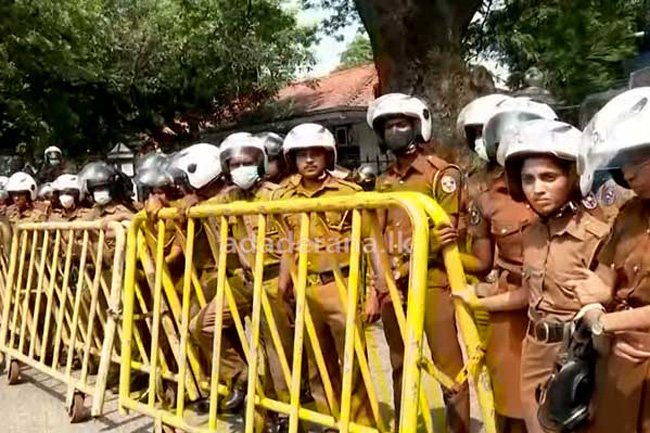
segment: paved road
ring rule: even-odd
[[[109,392],[102,417],[80,424],[70,424],[64,407],[66,387],[59,382],[32,369],[24,368],[21,383],[9,387],[5,376],[0,377],[0,412],[4,419],[0,420],[0,430],[4,433],[144,433],[154,432],[151,419],[138,414],[132,414],[125,418],[120,416],[117,410],[117,396]],[[379,399],[381,411],[387,416],[393,411],[390,402],[392,398],[392,382],[388,360],[388,351],[380,326],[374,326],[367,335],[370,357],[369,362]],[[426,387],[430,403],[438,407],[442,403],[439,391],[427,379]],[[241,424],[238,428],[221,424],[220,432],[232,432],[241,431]],[[477,433],[483,432],[480,421],[473,419],[472,432]],[[478,409],[474,395],[472,414],[478,417]],[[432,414],[440,413],[440,408]]]
[[[153,431],[151,420],[137,414],[133,414],[125,418],[121,417],[117,410],[117,396],[109,393],[107,402],[105,406],[105,416],[80,424],[70,424],[65,409],[65,397],[66,387],[59,382],[31,369],[25,369],[20,384],[9,386],[5,377],[0,378],[0,412],[3,418],[0,422],[2,432],[10,433],[147,433]]]

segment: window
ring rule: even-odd
[[[346,146],[350,145],[348,127],[346,126],[338,126],[340,127],[335,127],[335,135],[336,141],[338,146]]]

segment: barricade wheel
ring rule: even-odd
[[[73,399],[72,404],[69,410],[70,423],[78,423],[87,419],[88,413],[84,405],[85,398],[83,393],[75,393]]]
[[[8,371],[8,383],[11,385],[17,384],[19,382],[20,378],[20,365],[18,361],[12,360],[10,363]]]

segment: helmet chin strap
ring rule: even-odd
[[[561,218],[564,216],[568,213],[576,213],[578,209],[578,206],[572,201],[570,201],[556,211],[544,218],[547,219],[557,218]]]

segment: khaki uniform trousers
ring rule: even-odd
[[[233,379],[247,380],[248,369],[242,345],[236,330],[232,312],[225,296],[222,313],[222,338],[220,374],[220,380],[230,384]],[[217,299],[215,297],[190,321],[190,334],[199,346],[208,367],[207,371],[211,371],[214,333],[215,333]],[[241,279],[234,277],[228,279],[239,315],[242,319],[250,313],[252,300]],[[205,290],[207,285],[212,291],[216,291],[217,279],[217,272],[213,271],[207,276],[202,276],[201,280]]]
[[[455,322],[455,312],[450,290],[442,287],[428,287],[426,295],[426,307],[424,321],[424,328],[434,364],[444,373],[453,379],[461,371],[464,365]],[[393,371],[393,379],[395,411],[397,424],[399,424],[404,356],[404,346],[392,302],[382,307],[382,318],[385,334],[390,351],[390,359]],[[466,381],[459,391],[454,393],[448,390],[443,390],[447,416],[447,422],[452,433],[468,433],[470,428],[470,403],[469,386]]]
[[[537,416],[539,405],[536,399],[536,390],[548,380],[553,372],[555,361],[562,346],[562,342],[552,343],[545,343],[539,342],[529,335],[525,337],[522,347],[521,366],[520,373],[521,377],[520,381],[521,385],[521,399],[523,407],[526,426],[529,433],[544,433],[539,423]]]
[[[346,330],[346,315],[340,300],[339,291],[335,280],[322,285],[317,277],[310,279],[306,288],[306,299],[312,318],[332,386],[340,408],[340,399],[342,384],[345,336]],[[355,423],[370,426],[375,424],[369,402],[366,388],[360,374],[355,353],[355,365],[352,375],[352,389],[350,419]],[[305,335],[306,343],[310,352],[309,372],[311,393],[315,400],[319,412],[330,414],[330,409],[317,367],[314,360],[314,353],[306,333]],[[359,332],[363,337],[363,329]],[[347,278],[344,282],[347,286]]]

